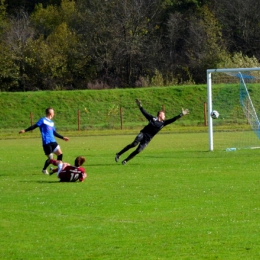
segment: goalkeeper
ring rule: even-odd
[[[154,117],[145,111],[145,109],[143,108],[140,100],[136,99],[136,102],[142,113],[146,118],[149,122],[140,132],[136,137],[132,143],[128,145],[119,152],[117,154],[116,152],[115,161],[118,162],[121,155],[130,149],[138,145],[139,143],[139,145],[136,150],[131,153],[127,158],[122,161],[123,166],[124,165],[130,160],[144,149],[149,143],[154,136],[164,127],[169,124],[174,122],[184,116],[190,113],[188,109],[182,109],[182,112],[178,115],[170,119],[166,120],[165,119],[165,113],[164,111],[160,111],[157,113],[157,117]]]

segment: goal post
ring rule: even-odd
[[[260,126],[257,115],[260,110],[260,68],[224,68],[220,69],[207,69],[207,105],[209,150],[213,151],[215,147],[216,141],[214,141],[216,132],[218,137],[218,141],[222,140],[223,144],[218,146],[218,149],[224,149],[232,146],[232,140],[238,148],[244,148],[260,146],[259,136]],[[217,110],[221,116],[217,119],[212,119],[211,114],[212,110]],[[242,144],[242,133],[244,136],[246,132],[246,139]],[[227,133],[226,138],[221,138]],[[256,140],[248,140],[249,137]],[[257,134],[259,138],[255,138]],[[255,134],[252,138],[252,133]],[[235,133],[233,136],[231,132]]]

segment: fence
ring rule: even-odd
[[[93,129],[119,129],[119,130],[135,128],[146,124],[147,120],[137,108],[132,106],[128,107],[124,107],[115,105],[111,105],[105,109],[93,110],[90,108],[79,109],[61,110],[56,111],[54,120],[57,128],[64,130],[74,130],[81,131]],[[195,119],[191,116],[187,117],[188,120],[183,121],[181,120],[175,122],[174,124],[180,126],[184,125],[195,126],[207,126],[206,110],[207,108],[205,102],[203,108],[201,115],[201,119]],[[29,119],[26,125],[31,125],[35,124],[42,115],[35,114],[32,110],[29,115]],[[177,115],[178,113],[173,114],[172,112],[168,113],[168,118]],[[147,109],[152,115],[156,116],[156,112],[151,112]],[[160,108],[165,111],[166,109],[164,105]]]
[[[142,127],[147,124],[147,120],[142,114],[134,102],[107,102],[101,101],[89,102],[78,102],[74,101],[74,104],[64,102],[59,104],[55,103],[54,107],[55,111],[55,115],[54,120],[57,131],[74,131],[97,130],[105,130],[109,129],[122,130],[130,130]],[[36,123],[40,118],[44,116],[44,112],[49,103],[45,102],[39,103],[31,105],[31,111],[28,112],[28,98],[26,100],[9,107],[7,112],[0,115],[0,132],[6,133],[9,132],[16,132],[17,130],[24,129]],[[182,119],[175,122],[167,127],[167,130],[176,129],[183,126],[194,126],[206,129],[207,122],[205,117],[206,113],[206,105],[204,102],[194,105],[195,101],[191,100],[187,105],[190,110],[190,115]],[[156,103],[151,100],[147,100],[144,102],[146,111],[155,116],[160,109],[166,111],[166,119],[167,119],[179,114],[182,106],[181,104],[170,104],[167,101],[167,106],[162,103]]]

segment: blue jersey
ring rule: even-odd
[[[56,130],[54,126],[54,122],[51,120],[45,117],[43,118],[41,118],[36,124],[40,129],[40,130],[42,137],[42,141],[43,145],[45,145],[52,142],[56,142],[54,135],[54,134]]]

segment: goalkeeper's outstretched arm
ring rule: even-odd
[[[146,111],[142,106],[142,104],[140,100],[138,99],[135,100],[140,110],[145,117],[148,121],[152,119],[154,117]]]
[[[169,124],[174,122],[182,117],[187,115],[189,114],[189,110],[187,109],[183,109],[182,107],[182,110],[180,114],[170,119],[164,121],[164,124],[165,126]]]

